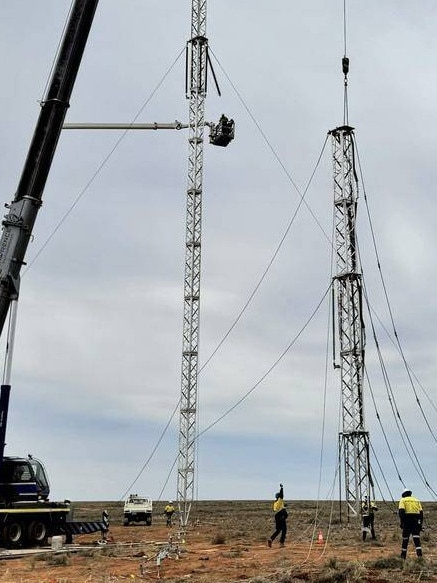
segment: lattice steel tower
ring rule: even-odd
[[[203,158],[204,128],[204,110],[207,84],[208,42],[206,36],[206,0],[193,0],[191,15],[191,37],[187,45],[187,97],[189,101],[189,140],[187,200],[186,213],[186,241],[184,287],[183,331],[179,436],[179,446],[177,492],[181,526],[186,527],[194,495],[195,463],[197,428],[197,396],[200,295],[201,241]]]
[[[334,278],[334,288],[336,292],[336,301],[340,365],[333,365],[341,370],[342,430],[339,435],[339,452],[344,458],[344,481],[348,515],[360,515],[361,502],[366,495],[371,498],[371,481],[369,457],[369,434],[365,429],[363,399],[364,358],[365,350],[365,333],[362,312],[362,276],[360,269],[356,235],[356,219],[358,188],[358,182],[355,170],[355,156],[353,128],[347,125],[331,130],[333,155],[334,193],[334,219],[336,262],[336,274]]]

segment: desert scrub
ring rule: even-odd
[[[215,545],[222,545],[226,543],[226,538],[224,534],[225,533],[219,532],[213,536],[211,543]]]
[[[318,575],[313,579],[314,583],[365,583],[367,580],[367,571],[363,563],[357,562],[349,563],[343,567],[336,567]]]
[[[402,568],[403,564],[403,560],[399,557],[391,556],[393,557],[382,557],[375,560],[366,562],[367,567],[381,570],[386,569],[398,569]]]
[[[69,553],[63,553],[59,554],[55,553],[55,554],[49,556],[47,563],[52,566],[68,566],[71,564],[70,557]]]

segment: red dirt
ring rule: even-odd
[[[437,564],[433,562],[436,548],[429,536],[423,536],[424,564],[417,563],[413,549],[409,547],[409,556],[402,571],[402,563],[399,559],[400,535],[397,520],[389,515],[390,524],[379,522],[377,526],[378,540],[362,542],[357,524],[347,527],[337,524],[322,528],[323,542],[318,541],[319,528],[315,529],[306,519],[311,512],[310,506],[302,514],[290,512],[289,534],[284,549],[276,541],[270,549],[266,542],[272,526],[272,518],[265,503],[256,502],[236,503],[217,503],[209,503],[207,519],[199,522],[182,536],[175,527],[168,529],[159,514],[154,519],[154,524],[150,527],[139,525],[123,527],[120,522],[112,524],[107,545],[97,546],[99,534],[76,537],[75,542],[79,550],[21,557],[1,561],[0,583],[112,583],[124,581],[166,580],[179,582],[206,583],[231,582],[251,579],[289,582],[293,581],[404,582],[424,580],[437,582]],[[166,549],[170,552],[159,560],[158,553]],[[232,504],[245,508],[241,514],[236,507],[223,508]]]

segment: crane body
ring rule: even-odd
[[[65,535],[67,542],[71,542],[73,534],[96,532],[101,531],[104,536],[108,528],[107,515],[101,521],[81,522],[70,521],[71,511],[71,501],[53,502],[49,500],[49,481],[43,463],[31,456],[25,457],[4,456],[10,393],[10,371],[15,328],[16,308],[20,290],[20,273],[37,215],[42,203],[42,196],[68,107],[70,98],[99,0],[75,0],[71,10],[46,96],[41,104],[41,110],[14,199],[7,207],[8,211],[3,221],[3,229],[0,241],[0,335],[10,309],[11,315],[7,346],[7,369],[0,392],[0,545],[6,547],[20,547],[46,544],[49,537],[56,535]]]

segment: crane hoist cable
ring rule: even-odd
[[[342,60],[342,70],[344,78],[344,86],[343,109],[343,124],[348,126],[348,119],[349,115],[348,110],[348,83],[349,63],[349,59],[347,56],[347,28],[346,5],[346,0],[343,0],[343,32],[344,48],[344,52]]]

